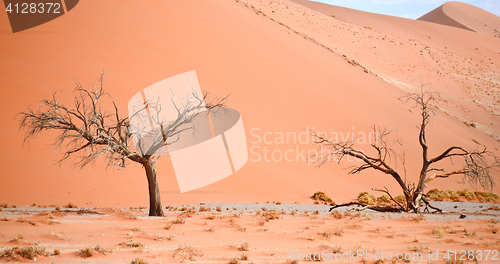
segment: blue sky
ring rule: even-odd
[[[448,1],[438,0],[313,0],[319,2],[361,10],[370,12],[415,19],[443,4]],[[464,2],[473,5],[500,16],[500,0],[463,0],[460,2]]]

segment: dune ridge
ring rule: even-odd
[[[500,17],[487,11],[472,5],[466,3],[451,1],[452,2],[447,2],[417,19],[419,20],[460,28],[496,37],[500,37]]]

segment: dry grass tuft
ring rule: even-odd
[[[420,242],[412,246],[408,246],[408,250],[420,253],[423,253],[424,250],[428,250],[429,248],[428,244],[423,242]]]
[[[336,211],[332,211],[331,216],[336,219],[342,219],[343,217],[343,216],[340,212]]]
[[[198,256],[203,258],[204,254],[201,251],[191,246],[184,244],[183,245],[179,245],[178,247],[173,254],[172,258],[176,258],[176,256],[180,256],[181,260],[181,262],[183,262],[187,260],[193,261],[197,260],[194,258]]]
[[[11,240],[9,241],[15,243],[18,243],[25,237],[21,234],[19,234],[19,235]]]
[[[374,196],[367,192],[362,192],[358,194],[357,199],[358,202],[361,203],[372,205],[376,203],[376,198]]]
[[[476,200],[480,202],[496,202],[499,198],[498,194],[493,193],[477,191],[472,192],[467,189],[460,190],[456,192],[452,190],[447,190],[431,189],[426,195],[429,200],[440,201],[449,200],[456,201],[460,201],[461,196],[462,197],[469,201]]]
[[[249,244],[246,242],[242,242],[238,247],[239,250],[242,251],[248,251],[249,249]]]
[[[113,251],[110,249],[106,249],[102,247],[102,246],[98,244],[98,245],[95,246],[94,249],[95,252],[106,255],[107,253],[111,253]]]
[[[326,231],[322,231],[324,232],[318,232],[318,235],[320,235],[324,237],[325,239],[329,239],[330,237],[330,233]]]
[[[383,205],[388,204],[392,201],[391,200],[388,194],[384,193],[380,196],[376,198],[378,199],[376,199],[377,203]]]
[[[324,192],[322,191],[316,191],[318,192],[314,193],[312,197],[310,197],[314,199],[314,200],[319,202],[320,201],[324,203],[324,204],[335,205],[335,203],[331,197]]]
[[[342,236],[343,234],[343,230],[341,228],[337,228],[334,232],[334,235],[338,236]]]
[[[149,263],[145,260],[141,258],[137,258],[133,260],[132,260],[131,264],[147,264]]]
[[[176,218],[177,219],[173,221],[173,224],[185,224],[185,218],[181,216],[179,216]]]
[[[280,219],[280,215],[274,211],[266,211],[261,214],[261,215],[263,219],[267,222],[270,222],[268,221],[273,220]]]
[[[129,247],[136,248],[140,248],[144,246],[143,243],[142,243],[138,241],[131,240],[125,244]]]
[[[451,260],[445,260],[445,262],[443,263],[448,264],[464,264],[465,262],[461,260],[449,259]]]
[[[63,207],[65,208],[78,208],[76,205],[70,202],[68,204]]]
[[[424,215],[420,215],[418,216],[412,217],[412,220],[418,222],[423,221],[421,220],[425,220],[425,219]]]
[[[87,248],[79,250],[78,253],[78,255],[84,258],[92,257],[94,254],[94,250],[92,248],[88,247]]]
[[[445,231],[441,229],[435,229],[430,232],[438,238],[442,238],[445,234]]]

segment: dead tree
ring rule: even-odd
[[[178,114],[174,121],[167,124],[159,124],[163,129],[148,151],[134,149],[132,138],[134,133],[138,133],[137,129],[132,129],[129,117],[120,116],[118,109],[111,96],[105,92],[103,85],[104,73],[101,73],[98,85],[93,85],[92,89],[86,89],[78,81],[74,90],[74,104],[70,106],[60,102],[56,92],[50,98],[41,100],[41,104],[36,108],[29,107],[23,112],[19,113],[20,119],[19,124],[21,129],[26,129],[24,140],[25,143],[30,139],[45,131],[54,131],[58,133],[53,143],[56,149],[66,148],[58,162],[60,164],[68,159],[73,158],[75,167],[83,168],[90,164],[94,164],[100,157],[104,157],[107,166],[116,166],[123,169],[131,161],[141,164],[145,171],[148,183],[150,205],[149,216],[163,216],[155,165],[157,159],[154,155],[157,149],[175,141],[181,132],[193,128],[189,125],[197,115],[201,114],[203,109],[210,109],[224,106],[227,97],[209,102],[205,102],[207,94],[200,98],[193,94],[190,100],[184,104],[182,109],[176,106]],[[144,102],[143,108],[135,110],[134,115],[142,114],[159,105],[149,102]]]
[[[407,202],[403,205],[392,199],[402,211],[419,213],[422,200],[427,203],[424,197],[424,190],[428,183],[437,178],[447,178],[453,175],[462,175],[470,183],[475,186],[479,185],[484,188],[492,188],[494,183],[491,173],[500,167],[500,162],[494,154],[486,149],[469,151],[459,146],[451,146],[439,155],[429,159],[426,135],[426,129],[429,124],[433,111],[431,103],[439,99],[437,94],[422,90],[418,93],[411,93],[403,98],[405,102],[413,102],[419,108],[421,115],[421,121],[418,127],[419,131],[419,142],[422,149],[423,162],[416,187],[412,182],[406,180],[406,173],[404,151],[402,155],[393,149],[389,147],[389,138],[393,130],[389,131],[373,127],[374,141],[371,145],[373,156],[364,151],[356,148],[354,141],[335,142],[328,139],[326,135],[319,134],[313,131],[310,132],[319,148],[318,154],[311,155],[310,159],[319,167],[327,163],[335,161],[339,163],[348,156],[360,161],[361,165],[352,167],[348,174],[356,174],[368,169],[374,169],[390,176],[398,183]],[[458,158],[463,160],[463,165],[459,170],[447,171],[437,166],[439,162]],[[404,171],[404,178],[396,171],[398,163],[402,163]],[[387,190],[373,189],[377,191],[382,191],[390,195]],[[436,174],[428,175],[432,172]],[[439,209],[430,207],[439,211]],[[398,139],[397,143],[401,144]]]

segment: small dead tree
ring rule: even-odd
[[[26,129],[24,140],[25,144],[30,139],[45,131],[56,131],[57,135],[54,141],[54,145],[56,149],[66,148],[58,163],[60,164],[70,158],[74,158],[75,167],[83,168],[89,164],[93,164],[102,156],[106,161],[106,165],[124,168],[131,161],[141,164],[145,171],[148,183],[150,205],[149,216],[163,216],[155,165],[157,159],[154,155],[156,150],[177,140],[181,132],[192,128],[191,121],[205,109],[224,108],[227,97],[216,99],[210,102],[205,101],[207,94],[200,98],[193,93],[189,101],[185,102],[181,108],[174,104],[177,110],[177,116],[174,121],[164,124],[158,124],[162,129],[158,136],[153,140],[149,150],[137,150],[133,145],[132,138],[135,133],[142,132],[132,128],[129,118],[121,116],[116,105],[110,95],[103,88],[104,73],[101,73],[98,85],[93,85],[92,89],[86,89],[78,81],[74,90],[74,105],[70,106],[60,102],[55,91],[50,98],[41,100],[41,104],[36,108],[28,107],[25,111],[18,114],[20,129]],[[135,110],[134,115],[146,114],[150,110],[160,106],[150,102],[144,102],[143,108]],[[158,112],[162,109],[154,109]]]
[[[418,127],[419,131],[419,142],[422,149],[423,164],[419,174],[417,186],[411,182],[406,180],[405,154],[399,155],[397,151],[389,147],[389,138],[393,130],[378,129],[373,127],[374,143],[371,144],[373,156],[364,151],[356,148],[354,141],[335,142],[328,139],[326,135],[319,134],[313,131],[309,131],[319,147],[318,154],[311,155],[310,159],[319,167],[327,163],[335,161],[339,163],[348,156],[362,163],[361,165],[352,167],[348,174],[356,174],[368,169],[373,169],[389,175],[396,181],[402,190],[407,202],[403,205],[394,200],[386,188],[373,190],[387,193],[402,211],[419,213],[422,200],[428,205],[424,195],[425,188],[430,181],[439,178],[447,178],[453,175],[463,175],[464,179],[473,185],[491,189],[494,183],[491,173],[500,167],[500,162],[494,154],[486,149],[470,151],[458,146],[451,146],[439,155],[429,159],[426,135],[426,129],[429,124],[433,111],[431,103],[439,99],[437,94],[422,90],[418,93],[411,93],[403,98],[405,102],[413,102],[421,112],[421,121]],[[443,161],[458,158],[463,160],[463,167],[457,170],[447,171],[436,165]],[[404,178],[396,171],[398,163],[402,163],[404,171]],[[378,206],[368,208],[380,211],[394,211],[394,208],[383,208]],[[360,203],[348,203],[337,207],[356,204]],[[401,140],[396,143],[402,146]],[[429,175],[432,171],[437,173]],[[431,206],[438,211],[440,210]]]

